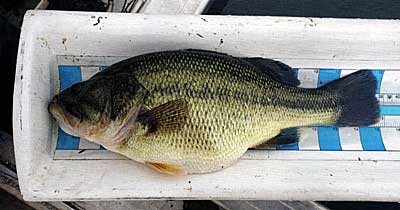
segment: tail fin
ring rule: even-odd
[[[378,101],[375,96],[377,83],[376,79],[372,72],[367,70],[361,70],[332,82],[322,87],[324,89],[335,91],[339,94],[339,114],[335,126],[365,126],[373,124],[379,120],[380,114]]]

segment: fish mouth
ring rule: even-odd
[[[50,112],[53,116],[53,117],[57,119],[57,120],[60,119],[64,118],[64,113],[61,107],[57,102],[57,97],[53,97],[55,98],[48,104],[48,108],[49,114]]]
[[[76,136],[81,136],[76,132],[78,124],[79,124],[77,120],[74,120],[72,116],[64,111],[64,109],[59,105],[57,97],[54,97],[52,101],[48,103],[48,110],[50,114],[54,117],[63,131],[71,135]]]

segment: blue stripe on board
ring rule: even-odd
[[[385,149],[382,139],[380,128],[364,127],[360,127],[359,130],[361,142],[364,151],[384,151]]]
[[[376,77],[377,81],[377,86],[376,93],[380,93],[380,89],[383,75],[384,74],[384,70],[371,70],[374,76]]]
[[[60,90],[64,90],[64,89],[69,87],[76,83],[80,82],[82,79],[80,66],[60,66],[58,67],[59,71],[60,85]]]
[[[99,66],[99,70],[101,71],[109,67],[107,66]]]
[[[339,131],[338,133],[338,128],[334,127],[318,127],[317,129],[318,133],[318,137],[320,148],[320,150],[331,151],[338,151],[342,150],[340,142]]]
[[[79,149],[80,138],[78,137],[72,136],[66,133],[60,128],[58,128],[58,139],[56,147],[56,150],[75,150]]]
[[[341,69],[321,69],[319,70],[318,81],[318,87],[320,87],[332,81],[340,78]]]
[[[380,113],[383,115],[400,115],[400,106],[380,106]]]
[[[59,71],[60,87],[60,91],[61,91],[71,86],[76,83],[80,82],[82,79],[80,66],[60,66],[58,67]],[[56,147],[56,150],[75,150],[79,149],[80,138],[72,136],[66,133],[60,128],[58,128],[58,139]]]

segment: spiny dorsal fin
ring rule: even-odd
[[[182,128],[183,124],[187,121],[189,110],[189,106],[187,102],[182,99],[177,99],[179,100],[174,100],[160,105],[150,110],[146,111],[142,113],[138,116],[138,121],[143,123],[148,126],[148,131],[147,129],[146,135],[150,135],[155,133],[176,131]]]
[[[278,135],[271,139],[266,141],[266,142],[256,146],[254,149],[263,149],[280,147],[281,146],[294,144],[298,143],[299,139],[299,135],[298,128],[294,127],[296,128],[290,128],[282,129],[280,133]]]
[[[281,62],[270,59],[263,58],[257,57],[253,57],[255,58],[241,58],[243,59],[250,63],[261,71],[266,74],[273,79],[284,84],[292,86],[298,86],[300,83],[295,74],[295,71],[289,66]]]
[[[187,49],[183,49],[182,51],[192,52],[197,53],[215,54],[227,56],[234,57],[230,55],[229,54],[215,51],[202,49],[197,49],[189,48]]]

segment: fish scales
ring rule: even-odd
[[[276,135],[283,127],[333,122],[333,115],[336,111],[336,97],[320,91],[301,89],[287,86],[270,79],[261,71],[246,62],[231,57],[204,53],[178,52],[171,54],[155,54],[136,60],[126,71],[132,72],[138,80],[150,93],[148,98],[145,102],[144,106],[149,109],[172,100],[183,98],[188,101],[190,105],[189,120],[179,132],[156,134],[152,136],[143,135],[145,129],[128,140],[127,145],[120,148],[127,156],[137,160],[155,162],[162,160],[171,164],[184,165],[186,170],[193,173],[217,170],[228,165],[247,150],[251,146],[258,144]],[[314,99],[321,98],[322,104]]]

